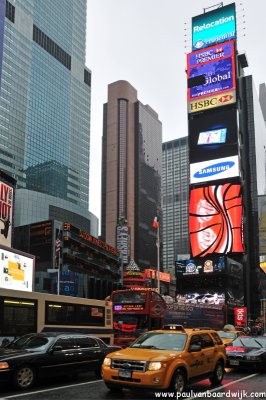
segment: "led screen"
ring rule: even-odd
[[[215,43],[220,43],[232,39],[236,39],[236,23],[235,2],[226,6],[217,8],[216,9],[197,16],[192,18],[192,51],[204,48],[210,46]]]
[[[34,261],[34,257],[31,258],[16,252],[12,251],[8,251],[0,247],[1,268],[0,266],[0,287],[7,289],[13,289],[27,291],[31,292],[33,289],[33,283]]]
[[[12,241],[13,220],[14,208],[14,187],[6,183],[0,179],[0,244],[6,246],[11,247]]]
[[[188,276],[216,274],[219,274],[225,272],[225,260],[223,256],[215,257],[212,256],[212,258],[209,257],[198,260],[192,259],[177,261],[175,262],[176,270],[176,275]]]
[[[239,161],[238,155],[231,157],[223,158],[192,164],[190,164],[190,182],[191,184],[195,183],[199,183],[230,178],[232,177],[236,177],[240,176]]]
[[[189,149],[190,163],[194,163],[238,155],[238,135],[237,110],[233,108],[231,109],[222,109],[201,115],[199,114],[192,117],[189,121]]]
[[[201,132],[199,134],[198,141],[198,145],[205,145],[216,144],[225,143],[226,139],[226,135],[227,129],[225,128],[223,129],[217,129],[209,131]]]
[[[228,183],[223,185],[214,185],[192,189],[190,193],[189,218],[189,225],[191,252],[193,258],[197,256],[202,257],[212,253],[224,254],[238,252],[242,253],[244,251],[242,238],[243,234],[242,221],[243,210],[241,188],[239,184]]]
[[[205,83],[201,83],[194,86],[188,87],[188,102],[225,92],[235,90],[236,85],[235,78],[234,46],[233,40],[220,45],[213,46],[209,48],[191,53],[187,55],[187,69],[188,79],[197,78],[201,82],[202,77]]]

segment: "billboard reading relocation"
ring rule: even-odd
[[[34,263],[35,257],[28,254],[23,253],[13,249],[8,250],[3,247],[0,247],[0,258],[1,262],[0,273],[0,288],[20,290],[32,292],[33,288],[33,283]]]
[[[236,17],[235,4],[233,3],[226,6],[217,8],[217,9],[205,13],[192,18],[192,51],[197,50],[219,43],[232,39],[236,39]]]
[[[243,203],[240,184],[227,183],[222,185],[212,185],[204,187],[195,188],[190,191],[189,220],[189,227],[191,251],[192,257],[202,257],[212,253],[225,254],[235,252],[243,253],[243,227],[242,223],[243,213]]]
[[[229,41],[220,45],[213,46],[203,50],[193,52],[187,55],[188,92],[188,96],[189,112],[193,112],[198,111],[197,103],[193,103],[196,101],[201,101],[207,97],[220,95],[229,92],[231,103],[235,97],[234,93],[236,87],[235,68],[235,60],[234,41]],[[228,101],[221,102],[223,101],[216,102],[215,107],[226,105],[228,104],[229,98]]]

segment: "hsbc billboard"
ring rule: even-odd
[[[205,109],[222,106],[233,103],[236,99],[235,93],[236,85],[235,62],[235,58],[234,41],[229,41],[222,44],[210,47],[206,49],[193,52],[187,55],[187,65],[188,83],[187,96],[188,98],[189,112],[201,111]]]

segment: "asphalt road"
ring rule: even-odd
[[[172,398],[177,399],[176,395],[168,394],[157,394],[150,392],[123,390],[120,394],[110,392],[105,386],[102,380],[96,380],[93,374],[89,373],[83,375],[74,381],[64,378],[40,382],[34,389],[24,392],[16,391],[8,385],[0,387],[0,400],[16,399],[21,400],[113,400],[135,399],[140,400],[162,398]],[[185,398],[189,400],[200,398],[207,399],[253,399],[255,398],[266,399],[266,373],[262,374],[253,372],[235,372],[232,370],[227,370],[223,383],[220,387],[211,387],[208,380],[202,381],[189,387],[180,399]]]

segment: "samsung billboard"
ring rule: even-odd
[[[189,218],[189,226],[191,253],[192,257],[203,257],[213,253],[217,254],[240,253],[244,253],[243,242],[243,202],[240,184],[227,183],[222,185],[211,185],[204,187],[195,188],[190,191]]]
[[[240,176],[239,157],[237,156],[228,157],[216,159],[190,164],[190,183],[193,184],[200,183],[229,178],[236,177]]]
[[[230,157],[238,155],[238,134],[237,111],[235,108],[227,109],[219,109],[216,111],[209,113],[205,113],[204,116],[200,115],[192,116],[189,121],[189,144],[190,164],[216,159],[223,157]]]
[[[202,14],[192,18],[192,51],[197,50],[219,43],[232,39],[236,39],[236,19],[235,2],[226,6],[217,8],[214,10]]]
[[[229,92],[231,93],[235,91],[236,87],[235,60],[234,41],[230,41],[220,45],[213,46],[209,48],[191,53],[187,55],[187,63],[188,85],[187,93],[188,97],[188,103],[192,102],[196,100],[201,100],[209,96],[223,94]],[[227,105],[221,102],[216,104],[216,106]]]

